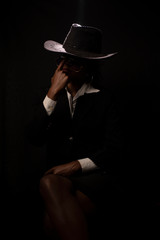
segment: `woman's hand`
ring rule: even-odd
[[[63,71],[62,67],[64,63],[64,61],[62,61],[57,68],[52,78],[51,79],[51,86],[47,94],[48,97],[53,100],[56,101],[60,93],[67,85],[68,81],[68,77],[66,73],[64,72]]]
[[[74,175],[80,173],[82,171],[80,163],[77,161],[72,161],[72,162],[56,166],[50,169],[46,172],[45,173],[44,175],[53,174],[59,175],[63,176],[68,177],[72,175]]]

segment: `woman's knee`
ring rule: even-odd
[[[41,195],[45,195],[51,193],[60,193],[71,192],[72,190],[72,184],[70,180],[66,178],[59,175],[52,174],[48,174],[48,175],[42,177],[40,181],[40,191]]]

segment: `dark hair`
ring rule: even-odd
[[[103,80],[103,78],[101,70],[101,66],[103,65],[103,61],[97,60],[89,60],[85,62],[87,63],[86,64],[88,72],[89,78],[88,78],[91,83],[93,86],[94,87],[99,89],[103,88],[102,84]]]

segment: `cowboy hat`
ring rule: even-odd
[[[108,58],[112,56],[117,53],[103,54],[101,53],[102,37],[102,33],[100,29],[93,27],[79,25],[81,24],[73,23],[71,27],[63,43],[63,44],[57,42],[52,40],[49,40],[44,43],[44,48],[47,50],[54,52],[67,54],[78,57],[88,59],[104,59]]]

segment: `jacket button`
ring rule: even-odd
[[[52,125],[52,123],[49,123],[46,129],[49,130]]]

